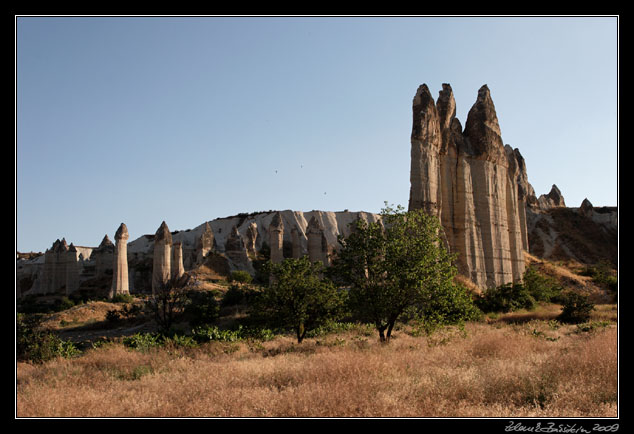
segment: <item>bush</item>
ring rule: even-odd
[[[134,301],[134,297],[132,295],[128,294],[117,294],[116,293],[110,301],[110,302],[115,303],[130,303]]]
[[[533,310],[536,305],[536,300],[523,285],[516,283],[510,283],[494,288],[490,288],[485,291],[484,294],[477,298],[475,302],[476,306],[482,311],[486,313],[493,312],[501,312],[503,313],[515,311],[521,309]]]
[[[240,329],[237,331],[226,330],[222,330],[215,326],[208,325],[206,326],[201,326],[196,328],[192,331],[194,340],[200,343],[212,341],[233,342],[237,341],[242,340],[242,336],[240,334]]]
[[[586,322],[590,319],[591,312],[594,310],[594,304],[590,302],[588,297],[574,292],[568,292],[563,297],[563,308],[561,313],[557,318],[560,322],[574,324],[578,324]]]
[[[219,316],[219,304],[216,299],[218,291],[199,291],[193,290],[187,292],[187,299],[184,310],[184,314],[188,318],[188,322],[191,327],[196,327],[201,325],[213,323]]]
[[[548,277],[541,274],[535,269],[530,266],[526,268],[523,278],[524,286],[528,292],[536,301],[549,302],[557,298],[561,293],[563,289],[554,278]]]
[[[119,311],[115,309],[111,309],[113,310],[108,310],[105,317],[106,321],[111,324],[117,323],[121,319],[121,315]]]
[[[36,363],[42,363],[57,357],[73,357],[81,353],[72,342],[63,340],[54,334],[39,329],[41,321],[41,317],[37,315],[26,315],[19,313],[17,317],[16,326],[16,356],[18,360],[29,361]]]
[[[163,338],[162,335],[153,333],[137,333],[135,334],[124,338],[123,341],[124,346],[138,350],[144,352],[149,350],[149,349],[161,346],[163,342]]]
[[[253,279],[251,275],[251,274],[246,271],[238,270],[231,272],[231,274],[229,280],[231,282],[235,282],[240,283],[247,284],[251,283]]]

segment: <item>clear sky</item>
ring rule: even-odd
[[[614,17],[20,17],[16,17],[16,238],[18,251],[45,251],[58,237],[82,246],[97,246],[106,233],[112,239],[121,221],[126,223],[132,240],[156,230],[164,219],[172,231],[190,229],[208,220],[244,212],[275,210],[379,211],[385,202],[407,206],[409,194],[411,103],[418,86],[425,82],[436,97],[443,83],[451,83],[457,103],[457,116],[463,124],[481,86],[487,83],[496,108],[504,143],[519,149],[526,161],[529,180],[539,197],[557,184],[568,206],[578,206],[586,196],[595,206],[617,206],[618,178],[618,18]]]

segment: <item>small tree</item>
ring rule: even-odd
[[[435,320],[453,321],[476,312],[471,302],[460,293],[463,289],[455,288],[453,281],[456,271],[451,262],[453,258],[444,247],[440,236],[442,229],[437,218],[428,215],[422,210],[404,212],[402,207],[392,208],[387,206],[382,211],[382,222],[369,223],[364,220],[357,220],[348,238],[339,237],[341,248],[332,266],[331,273],[338,284],[349,287],[349,299],[352,310],[363,320],[374,324],[383,343],[389,341],[396,321],[405,311],[417,311],[419,316],[432,315],[435,307],[445,309],[442,317]],[[470,307],[465,310],[465,301]]]
[[[302,342],[308,331],[317,327],[327,320],[336,318],[343,304],[341,295],[330,281],[322,278],[323,265],[318,262],[312,263],[304,257],[299,259],[288,258],[279,263],[275,264],[268,262],[266,268],[271,277],[269,285],[257,300],[256,310],[274,327],[290,327],[294,329],[298,343]]]
[[[187,297],[187,291],[185,287],[187,274],[179,279],[172,279],[159,287],[146,301],[146,307],[153,315],[155,321],[158,326],[158,332],[164,335],[169,334],[171,328],[179,314],[182,313]]]
[[[586,322],[590,319],[591,313],[594,309],[594,305],[587,296],[570,291],[563,295],[563,306],[561,314],[556,318],[560,321],[566,323],[573,323],[573,324]]]

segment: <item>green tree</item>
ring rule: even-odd
[[[323,265],[318,262],[312,263],[304,257],[299,259],[288,258],[281,262],[276,264],[268,262],[265,267],[270,276],[270,281],[269,285],[258,298],[256,310],[274,327],[291,327],[295,331],[298,343],[302,342],[307,332],[319,326],[328,320],[336,318],[343,306],[342,295],[332,283],[322,277],[323,271]]]
[[[349,301],[351,309],[363,320],[374,324],[383,343],[389,341],[396,321],[405,311],[418,313],[419,317],[434,316],[434,322],[451,322],[471,316],[477,313],[470,299],[464,293],[466,289],[455,286],[453,280],[456,270],[452,263],[453,258],[444,247],[441,238],[442,229],[437,218],[431,216],[420,210],[404,212],[402,207],[392,208],[387,206],[381,212],[382,222],[371,223],[363,220],[355,221],[352,232],[347,238],[339,237],[341,247],[330,271],[336,283],[349,288]]]

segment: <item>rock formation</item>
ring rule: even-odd
[[[309,222],[306,230],[309,260],[312,262],[321,261],[324,265],[328,265],[327,248],[328,244],[324,234],[324,228],[314,215]]]
[[[78,290],[79,286],[79,277],[80,271],[78,261],[78,252],[75,246],[71,243],[68,249],[66,256],[66,295],[69,295]]]
[[[250,264],[245,245],[239,232],[237,226],[233,225],[231,232],[225,243],[225,255],[229,260],[235,269],[248,269]]]
[[[294,226],[291,230],[291,238],[292,254],[292,258],[299,259],[302,255],[300,237],[298,229]]]
[[[448,247],[458,254],[458,271],[481,287],[492,287],[521,279],[524,271],[523,238],[522,219],[519,213],[518,188],[519,164],[515,151],[509,153],[503,144],[494,105],[487,85],[481,87],[476,101],[469,112],[464,130],[455,115],[455,102],[450,85],[444,84],[437,101],[434,101],[427,86],[423,84],[418,89],[413,101],[413,125],[411,139],[411,184],[409,210],[422,209],[440,219]]]
[[[122,222],[115,234],[115,250],[113,262],[113,274],[112,283],[109,294],[110,299],[116,295],[125,295],[130,293],[129,288],[128,268],[127,247],[127,243],[129,236],[127,226]]]
[[[282,262],[284,258],[283,253],[283,245],[284,225],[282,220],[281,213],[277,212],[272,219],[268,229],[269,235],[270,256],[270,260],[274,263]]]
[[[100,278],[104,277],[112,271],[115,247],[111,240],[105,235],[100,244],[91,254],[91,258],[95,263],[95,277]]]
[[[552,208],[559,207],[566,207],[565,202],[563,197],[560,191],[557,186],[553,184],[550,192],[546,195],[541,195],[537,200],[537,205],[540,209],[545,210]]]
[[[204,260],[213,249],[215,242],[214,235],[212,230],[207,221],[204,226],[204,230],[200,237],[196,246],[197,257],[195,261],[199,264],[202,264]]]
[[[154,252],[153,259],[152,282],[152,293],[154,294],[161,290],[170,280],[171,276],[171,260],[172,236],[164,220],[154,235]]]
[[[180,279],[185,273],[183,262],[183,254],[182,243],[179,241],[175,241],[172,246],[171,271],[171,279]]]

